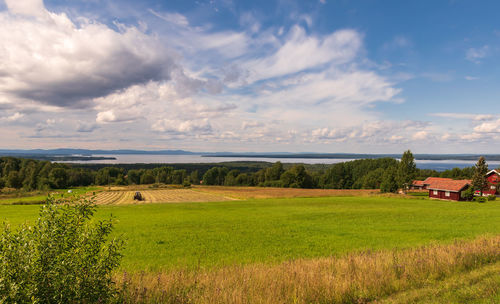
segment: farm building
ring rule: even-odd
[[[419,180],[415,180],[412,182],[411,189],[421,189],[423,190],[428,189],[428,188],[432,183],[442,181],[451,180],[448,178],[433,177],[429,177],[422,181]]]
[[[445,178],[441,178],[433,180],[429,183],[427,188],[429,191],[429,197],[432,198],[442,199],[449,200],[454,200],[458,201],[462,200],[461,193],[468,188],[471,184],[471,180],[456,180]]]
[[[418,180],[414,180],[411,185],[410,188],[411,189],[420,190],[424,189],[425,185],[422,183],[425,181]]]
[[[487,173],[486,177],[488,182],[488,188],[483,191],[483,195],[495,195],[497,194],[500,182],[500,172],[496,170],[492,170]]]

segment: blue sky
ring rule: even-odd
[[[241,1],[228,0],[196,1],[73,1],[7,0],[0,3],[0,114],[3,143],[2,148],[51,148],[58,147],[103,148],[180,149],[198,151],[255,151],[395,153],[410,149],[418,153],[498,153],[500,146],[500,105],[499,94],[500,24],[497,17],[500,5],[497,1]]]

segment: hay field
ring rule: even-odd
[[[324,197],[347,196],[370,196],[381,192],[377,189],[311,189],[289,188],[254,187],[215,186],[195,186],[193,189],[200,192],[215,194],[238,199],[253,199],[276,198],[312,197]]]
[[[145,200],[139,201],[133,199],[136,190],[115,190],[99,192],[95,196],[96,203],[100,205],[113,205],[136,204],[158,203],[199,202],[206,202],[227,201],[232,199],[219,194],[217,194],[194,191],[190,189],[160,189],[156,190],[139,190]]]

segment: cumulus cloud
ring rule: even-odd
[[[474,126],[474,131],[480,133],[500,133],[500,119],[498,119],[498,120],[486,122],[484,122],[475,127]]]
[[[357,142],[374,143],[378,144],[386,142],[395,142],[408,141],[409,139],[418,140],[424,139],[428,135],[427,131],[421,129],[428,127],[428,123],[420,121],[374,121],[370,122],[365,122],[355,126],[351,127],[327,128],[329,127],[320,128],[312,130],[310,134],[311,138],[311,141],[336,142],[356,141]]]
[[[159,120],[154,124],[152,125],[152,129],[156,131],[162,132],[166,132],[182,134],[187,134],[191,133],[198,134],[208,134],[212,132],[212,127],[207,119],[197,120],[176,120],[162,119],[164,120]]]
[[[19,99],[35,101],[60,107],[89,107],[91,98],[101,97],[134,84],[155,80],[169,79],[170,72],[174,66],[174,55],[169,51],[155,38],[145,34],[135,27],[117,24],[119,30],[117,31],[95,21],[80,19],[78,23],[71,20],[63,13],[58,14],[46,11],[42,1],[7,1],[8,11],[0,12],[0,39],[3,43],[0,49],[0,94]]]

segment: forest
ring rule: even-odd
[[[445,177],[457,179],[470,179],[474,171],[473,167],[461,169],[457,168],[440,172],[433,170],[423,170],[416,168],[410,152],[409,168],[404,175],[401,170],[403,166],[404,156],[400,162],[393,158],[363,159],[328,165],[283,164],[279,161],[274,163],[252,162],[242,162],[210,164],[173,164],[168,166],[144,164],[103,166],[65,164],[21,158],[5,157],[0,157],[0,188],[8,187],[27,191],[42,190],[94,185],[118,185],[151,184],[160,183],[165,184],[247,186],[340,189],[381,189],[385,192],[393,192],[404,183],[412,182],[408,179],[423,179],[430,176]]]

